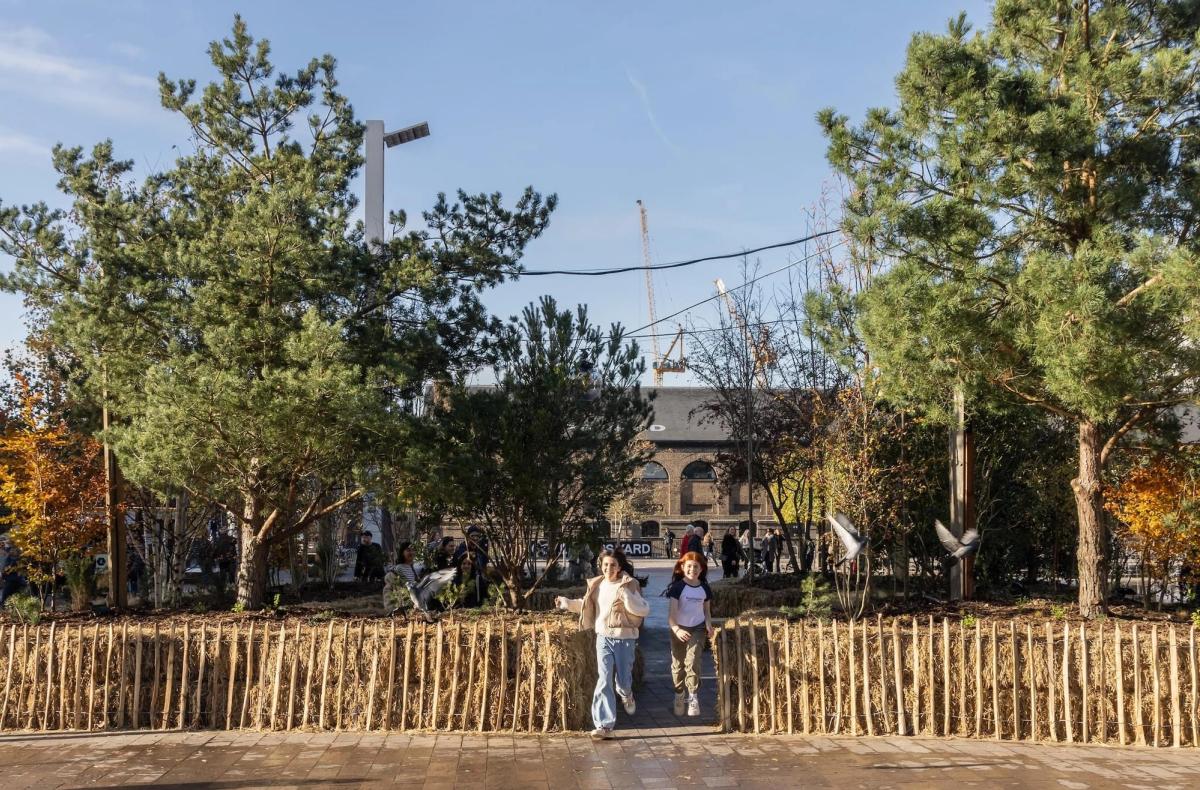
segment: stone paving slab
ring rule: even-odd
[[[255,788],[496,788],[596,789],[651,788],[918,788],[1020,787],[1039,788],[1150,788],[1168,790],[1200,787],[1200,751],[986,742],[927,738],[859,738],[653,733],[618,729],[616,738],[598,743],[581,736],[516,737],[450,734],[260,733],[17,734],[0,736],[0,788],[110,788],[142,785],[160,788],[251,790]]]

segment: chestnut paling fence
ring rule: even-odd
[[[141,623],[10,625],[0,631],[0,730],[184,729],[189,728],[288,730],[298,728],[361,730],[438,730],[542,732],[582,729],[589,721],[590,692],[573,679],[595,675],[594,643],[571,622],[493,617],[428,624],[390,620],[329,622]]]
[[[867,735],[919,734],[1019,740],[1171,746],[1200,746],[1196,627],[1146,623],[1069,624],[1061,622],[978,621],[971,623],[929,618],[861,620],[855,623],[753,618],[727,620],[714,643],[718,672],[720,722],[724,731]]]

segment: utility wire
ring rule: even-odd
[[[726,289],[727,293],[739,290],[765,278],[822,255],[829,251],[847,243],[843,240],[817,252],[791,262],[784,266],[753,278],[738,285]],[[722,296],[718,293],[662,318],[633,330],[626,336],[635,335],[663,322],[679,316]]]
[[[525,270],[512,273],[519,277],[530,276],[564,275],[585,276],[602,276],[639,271],[674,269],[711,261],[738,258],[757,253],[796,245],[842,232],[840,228],[817,233],[801,238],[745,250],[740,252],[715,255],[647,267],[640,265],[606,269],[554,270]]]
[[[683,334],[688,336],[721,332],[735,331],[735,327],[724,326],[722,327],[712,327],[697,329],[688,329],[682,330]],[[791,318],[766,321],[754,322],[748,322],[744,325],[748,328],[754,328],[778,325],[781,324],[800,323],[799,319]],[[655,335],[649,334],[637,334],[635,335],[624,335],[622,339],[646,339],[651,338]]]

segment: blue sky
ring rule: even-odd
[[[805,214],[831,180],[814,114],[827,105],[859,117],[867,107],[894,104],[894,80],[913,32],[940,29],[962,9],[979,26],[987,20],[987,3],[965,0],[817,2],[422,2],[319,3],[308,2],[0,2],[0,203],[58,202],[48,151],[54,141],[87,146],[106,137],[143,172],[170,165],[173,145],[187,143],[182,123],[158,106],[156,74],[210,80],[207,43],[228,33],[234,13],[243,13],[254,36],[271,40],[276,67],[292,71],[312,56],[330,52],[338,59],[340,82],[361,119],[384,118],[389,129],[427,119],[433,136],[387,152],[386,206],[418,216],[440,190],[499,191],[513,197],[526,185],[559,195],[560,205],[545,236],[530,247],[525,262],[529,268],[586,268],[640,264],[641,244],[635,199],[647,204],[655,263],[751,248],[804,235]],[[646,323],[647,307],[641,273],[605,278],[529,278],[487,294],[491,311],[507,317],[544,292],[565,304],[588,303],[592,320],[635,328]],[[660,317],[712,295],[714,277],[740,282],[739,264],[733,260],[664,272],[654,281]],[[19,346],[24,335],[19,297],[0,294],[0,348]],[[764,271],[782,266],[794,254],[784,250],[759,255]],[[710,305],[691,316],[704,321],[715,309]]]

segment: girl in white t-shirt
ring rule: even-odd
[[[672,678],[675,692],[674,713],[678,716],[686,715],[695,717],[700,715],[698,694],[701,658],[706,641],[715,634],[711,621],[711,608],[712,592],[707,582],[707,567],[702,555],[696,552],[687,552],[677,563],[667,593],[670,600],[668,621],[671,634]]]

